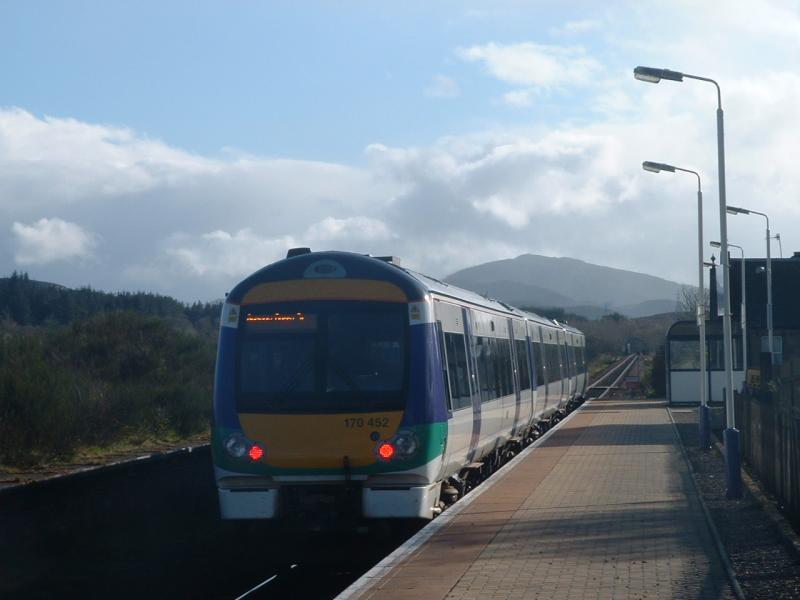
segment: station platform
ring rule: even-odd
[[[556,599],[735,598],[685,461],[677,433],[664,402],[643,400],[597,400],[587,403],[469,495],[458,502],[342,593],[339,599]]]

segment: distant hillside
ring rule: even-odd
[[[12,322],[21,325],[63,325],[102,314],[119,311],[130,311],[143,315],[163,318],[171,321],[173,325],[198,328],[206,332],[215,332],[220,311],[220,303],[196,303],[187,305],[167,296],[144,292],[107,293],[89,288],[72,289],[56,284],[33,280],[25,273],[14,272],[10,277],[0,278],[0,321]]]
[[[472,288],[449,280],[449,282],[473,291],[499,299],[516,306],[529,305],[553,307],[561,307],[572,304],[572,300],[566,296],[540,286],[512,281],[497,281],[487,282],[485,286],[481,287],[482,283],[478,282]]]
[[[627,316],[637,317],[674,310],[681,285],[655,276],[591,264],[571,258],[557,258],[526,254],[516,258],[490,262],[461,270],[447,277],[447,282],[518,305],[558,306],[593,319],[611,312],[618,312]]]

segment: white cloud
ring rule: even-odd
[[[175,233],[167,243],[166,254],[173,259],[178,269],[188,269],[191,274],[198,276],[214,276],[240,277],[251,273],[267,264],[284,257],[288,249],[299,245],[290,235],[271,239],[258,236],[251,229],[245,228],[234,233],[218,230],[196,236]]]
[[[22,266],[39,265],[62,261],[72,261],[78,259],[86,259],[92,256],[92,251],[96,244],[96,237],[78,225],[58,218],[43,218],[29,226],[15,221],[11,227],[17,247],[14,256],[15,263]]]
[[[503,99],[505,103],[511,106],[522,108],[532,106],[532,90],[515,90],[504,94]]]
[[[453,98],[458,96],[460,92],[457,82],[452,78],[442,75],[436,75],[430,85],[425,90],[425,94],[430,97],[437,98]]]
[[[345,246],[360,242],[370,242],[390,240],[393,236],[384,222],[366,217],[328,218],[313,224],[299,235],[284,235],[273,237],[258,234],[250,228],[244,228],[232,233],[224,230],[216,230],[196,235],[181,233],[172,234],[166,242],[164,250],[172,271],[179,272],[187,270],[192,276],[240,278],[270,263],[285,257],[288,249],[299,246],[310,246],[315,247],[324,242],[343,242]],[[153,277],[152,270],[133,271],[139,277],[146,279]]]
[[[141,192],[161,185],[179,185],[199,175],[217,171],[221,165],[215,161],[173,148],[157,140],[150,139],[126,128],[84,123],[71,118],[37,117],[19,108],[0,110],[0,161],[13,178],[0,180],[0,192],[13,203],[18,200],[13,193],[15,182],[37,191],[24,200],[49,205],[54,201],[69,202],[88,195],[101,196]]]
[[[386,223],[378,219],[356,216],[358,217],[339,218],[327,217],[320,222],[311,225],[306,234],[305,238],[311,241],[322,241],[341,240],[364,241],[388,240],[394,237]]]
[[[598,30],[603,26],[603,22],[597,19],[582,19],[569,21],[560,27],[554,28],[550,31],[555,35],[575,35]]]
[[[529,42],[507,45],[492,42],[485,45],[458,49],[457,54],[462,60],[482,63],[490,74],[500,80],[512,84],[550,88],[559,86],[588,84],[602,68],[599,62],[587,54],[583,48],[548,45]]]

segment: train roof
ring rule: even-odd
[[[426,275],[408,269],[404,269],[407,273],[421,281],[431,291],[443,296],[447,296],[487,308],[511,314],[515,316],[551,326],[557,325],[554,321],[528,311],[524,311],[499,300],[483,296],[475,292],[461,288]]]
[[[458,287],[435,278],[400,266],[394,257],[376,257],[369,255],[338,251],[304,251],[297,254],[290,250],[289,257],[266,266],[246,278],[234,287],[228,296],[229,301],[237,303],[249,288],[259,283],[281,279],[294,279],[303,278],[306,271],[319,261],[341,261],[346,263],[348,276],[384,279],[398,284],[411,298],[420,297],[428,292],[451,298],[541,324],[563,328],[574,333],[583,334],[578,329],[546,318],[531,312],[521,310],[502,301],[482,296],[475,292]]]

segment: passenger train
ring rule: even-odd
[[[361,518],[432,518],[480,479],[565,413],[570,403],[581,400],[586,390],[585,337],[580,331],[401,267],[396,259],[341,252],[312,252],[306,248],[289,250],[287,258],[265,267],[242,281],[228,294],[222,311],[215,379],[212,448],[221,514],[224,519],[286,519],[312,513]]]

